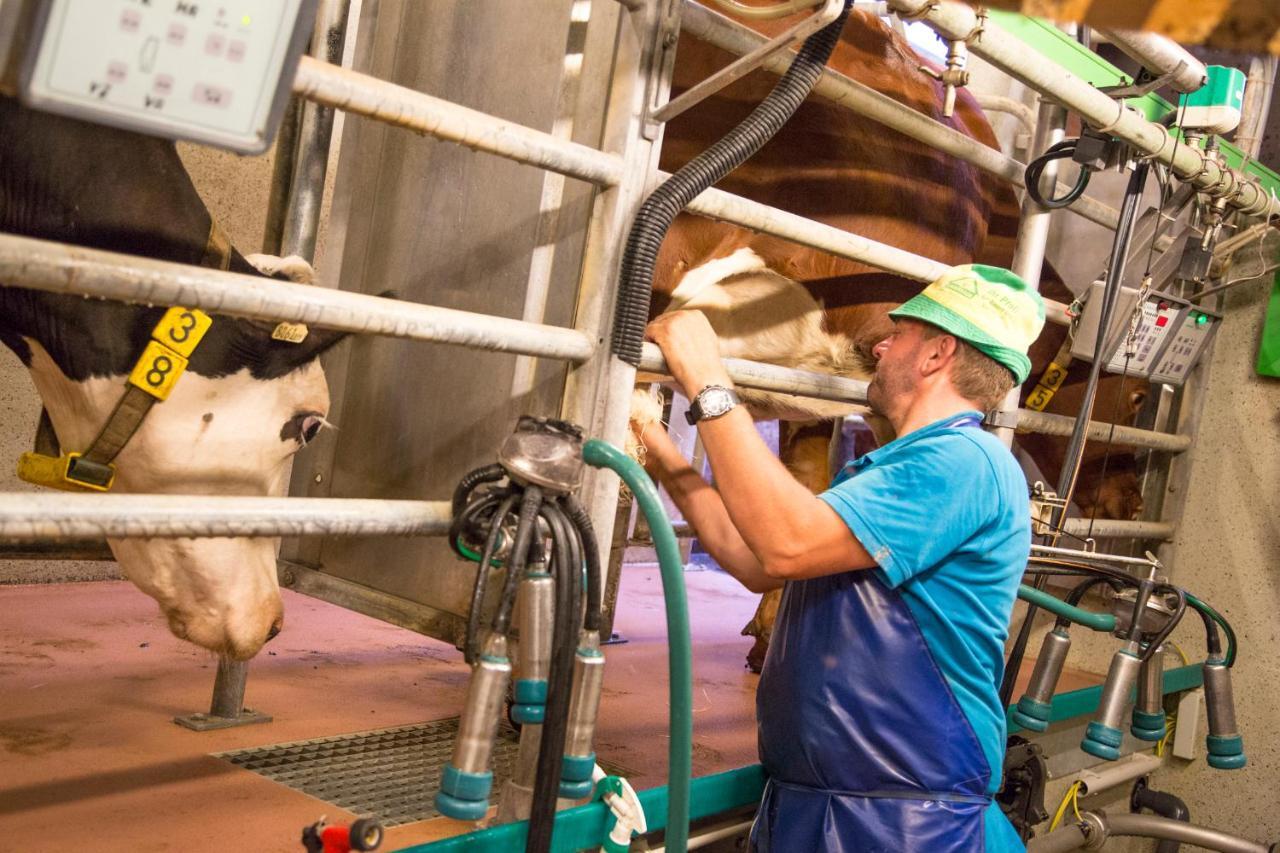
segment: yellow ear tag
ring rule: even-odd
[[[296,344],[303,342],[309,333],[309,330],[306,324],[298,323],[280,322],[274,329],[271,335],[272,339],[284,341]]]
[[[188,359],[212,324],[211,318],[201,310],[173,307],[168,310],[151,333],[152,339],[159,342],[169,349]]]

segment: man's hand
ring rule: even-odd
[[[732,387],[732,383],[722,364],[716,333],[702,312],[689,310],[670,312],[659,316],[646,327],[645,336],[662,350],[671,374],[687,397],[691,398],[708,385],[715,384]]]

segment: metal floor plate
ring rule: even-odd
[[[456,717],[419,724],[213,754],[225,761],[362,816],[374,816],[387,827],[438,817],[433,800],[439,788],[441,769],[451,756],[458,725]],[[493,760],[494,779],[493,792],[498,792],[511,771],[518,749],[518,733],[503,719],[496,738]],[[608,773],[615,771],[602,763]]]

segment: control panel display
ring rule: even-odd
[[[1151,380],[1180,385],[1203,352],[1220,322],[1220,318],[1215,314],[1192,307],[1183,312],[1179,318],[1179,322],[1168,343],[1151,373]]]
[[[1128,331],[1128,325],[1122,325],[1118,342],[1105,367],[1111,372],[1147,376],[1166,345],[1179,317],[1179,308],[1166,301],[1149,298],[1140,306],[1141,313],[1131,340]]]
[[[207,143],[246,153],[259,153],[269,146],[290,91],[298,59],[315,17],[315,0],[45,0],[28,55],[22,91],[25,102],[36,108],[161,136]]]

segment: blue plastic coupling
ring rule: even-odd
[[[562,763],[562,774],[559,789],[559,796],[568,799],[581,799],[590,795],[594,787],[592,777],[596,761],[596,754],[593,752],[586,756],[563,756]]]
[[[458,770],[450,762],[443,767],[441,782],[441,789],[436,795],[435,804],[438,811],[445,816],[459,820],[475,821],[483,818],[490,807],[488,797],[492,787],[493,772],[469,773]]]
[[[1159,741],[1167,734],[1166,717],[1163,712],[1157,713],[1143,711],[1135,707],[1132,712],[1130,733],[1136,738],[1146,741]]]
[[[545,707],[548,691],[547,681],[543,679],[517,679],[514,684],[514,702],[511,709],[512,718],[518,725],[545,723]]]
[[[1081,749],[1090,754],[1106,760],[1118,760],[1120,756],[1119,748],[1123,740],[1123,734],[1120,729],[1105,725],[1095,721],[1088,724],[1085,737],[1081,743]]]
[[[1047,730],[1051,716],[1051,703],[1038,701],[1027,695],[1023,695],[1019,700],[1011,716],[1012,722],[1025,729],[1038,732],[1043,732]]]
[[[1237,734],[1228,736],[1212,735],[1206,735],[1207,762],[1212,768],[1226,770],[1243,768],[1247,762],[1243,747],[1243,741],[1241,736]]]

